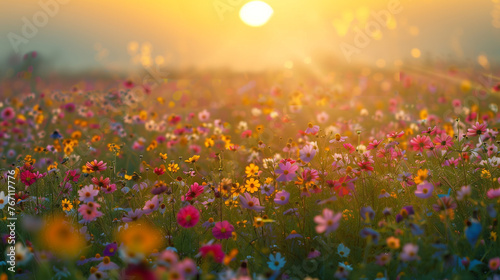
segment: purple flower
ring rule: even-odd
[[[105,248],[103,252],[103,256],[107,256],[110,257],[115,255],[117,251],[118,248],[116,243],[109,243]]]
[[[361,230],[360,234],[362,238],[364,238],[371,237],[372,241],[376,244],[377,244],[380,237],[380,234],[376,231],[371,228],[365,228]]]
[[[373,220],[375,216],[375,213],[371,206],[366,206],[368,207],[362,207],[360,213],[361,217],[365,220]]]
[[[274,201],[276,204],[283,205],[287,204],[289,201],[290,195],[291,194],[284,190],[283,190],[279,192],[278,192],[275,197]]]
[[[415,195],[420,198],[426,199],[432,196],[432,193],[434,189],[434,187],[431,183],[427,182],[424,182],[424,183],[417,185],[417,190],[415,191]]]
[[[280,174],[280,175],[277,179],[277,181],[282,182],[292,181],[296,176],[295,171],[297,171],[299,167],[296,165],[289,162],[285,162],[287,163],[280,163],[279,165],[279,169],[276,170],[276,174]]]

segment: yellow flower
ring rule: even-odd
[[[491,232],[490,233],[490,238],[494,241],[498,240],[497,239],[497,233],[493,231]]]
[[[180,169],[178,165],[179,164],[174,163],[170,163],[168,166],[168,170],[174,173],[175,173]]]
[[[390,236],[392,237],[387,238],[386,240],[387,246],[391,249],[398,249],[400,246],[400,240],[397,238]]]
[[[250,164],[250,165],[245,168],[245,173],[247,174],[247,178],[248,177],[256,176],[259,170],[259,167],[253,163]]]
[[[483,169],[481,173],[481,178],[486,178],[486,179],[491,177],[491,174],[488,170],[484,169]]]
[[[64,211],[71,211],[73,207],[72,203],[67,199],[63,199],[61,203],[62,203],[62,207]]]
[[[261,217],[254,217],[254,227],[262,227],[264,224],[264,219]]]
[[[156,227],[141,223],[142,224],[130,224],[129,228],[126,229],[119,232],[117,238],[119,242],[123,244],[128,252],[135,253],[139,253],[148,254],[161,247],[164,239],[162,234],[160,230]]]
[[[251,193],[253,193],[259,189],[260,185],[260,183],[256,180],[253,178],[248,179],[250,180],[246,180],[246,184],[245,186],[247,191]]]
[[[184,161],[187,163],[193,163],[197,162],[200,157],[199,155],[195,155],[191,157],[187,160]]]
[[[273,178],[269,177],[267,177],[264,183],[267,184],[271,184],[273,182]]]
[[[417,176],[414,177],[414,180],[416,184],[420,184],[426,180],[428,176],[428,170],[426,169],[421,169],[417,171]]]
[[[214,140],[213,140],[210,138],[206,138],[205,141],[204,145],[208,148],[214,146],[214,142],[215,144]]]
[[[159,153],[160,157],[162,160],[166,160],[167,158],[167,154],[165,153]]]
[[[45,221],[45,225],[40,234],[40,236],[43,241],[43,246],[58,256],[67,258],[76,257],[78,253],[82,250],[85,245],[85,240],[78,230],[71,225],[64,217],[60,216]]]

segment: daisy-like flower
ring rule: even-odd
[[[253,193],[259,190],[260,185],[259,181],[258,181],[253,178],[248,179],[250,180],[246,180],[246,184],[245,186],[247,191],[251,193]]]
[[[142,209],[135,209],[137,210],[132,210],[127,213],[122,219],[122,221],[126,223],[131,222],[133,222],[139,219],[144,213]]]
[[[100,271],[104,271],[109,270],[119,269],[119,266],[115,263],[111,261],[109,256],[105,256],[102,261],[102,262],[97,265],[97,267]]]
[[[334,139],[333,139],[328,142],[333,143],[338,143],[343,142],[349,137],[345,136],[341,136],[338,132],[336,135],[335,133]]]
[[[281,163],[279,164],[279,168],[275,172],[280,175],[276,180],[279,182],[286,182],[294,180],[296,176],[295,171],[297,171],[299,167],[298,166],[287,161],[286,163]]]
[[[305,162],[307,163],[311,161],[314,157],[316,153],[316,149],[314,149],[314,147],[315,146],[307,144],[309,145],[305,145],[300,151],[300,159]]]
[[[376,140],[374,140],[368,144],[367,149],[368,150],[370,150],[378,148],[378,146],[383,142],[379,140],[374,139]]]
[[[0,209],[2,209],[8,204],[9,198],[9,197],[5,195],[4,191],[1,191],[0,194]]]
[[[219,243],[215,243],[217,244],[208,244],[201,247],[200,250],[201,256],[204,258],[211,257],[215,261],[218,263],[222,263],[225,255],[222,249],[222,245]]]
[[[26,171],[21,172],[20,176],[21,180],[26,186],[30,186],[36,182],[37,178],[36,174],[35,174],[28,170],[24,170]]]
[[[331,210],[326,208],[324,208],[322,212],[322,215],[319,215],[314,217],[314,221],[318,224],[316,227],[316,231],[319,233],[325,233],[327,234],[336,230],[339,226],[340,219],[342,218],[342,213],[335,213]]]
[[[111,179],[107,178],[104,179],[102,175],[99,180],[97,177],[92,178],[91,180],[93,184],[101,188],[104,188],[108,186],[110,182],[110,180]]]
[[[489,189],[487,192],[487,197],[490,199],[494,199],[500,197],[500,188],[496,189]]]
[[[403,247],[403,250],[400,255],[400,259],[405,262],[417,260],[419,259],[418,254],[419,246],[414,244],[408,243]]]
[[[0,114],[1,119],[5,121],[7,121],[12,120],[15,116],[15,112],[13,108],[12,107],[8,107],[4,109],[3,109],[1,113]]]
[[[314,135],[318,133],[319,129],[319,126],[318,125],[314,125],[311,123],[309,123],[307,129],[303,132],[306,134],[310,134]]]
[[[227,221],[223,221],[221,222],[217,222],[213,228],[212,230],[213,236],[217,239],[229,239],[232,235],[233,230],[234,232],[234,226],[233,226]]]
[[[99,161],[99,162],[96,160],[89,162],[86,163],[86,165],[87,169],[91,172],[96,172],[103,171],[107,169],[107,163],[102,162],[104,161]]]
[[[257,175],[259,171],[259,167],[253,163],[251,163],[245,168],[245,172],[247,176],[248,177],[252,177]]]
[[[78,193],[80,201],[87,203],[93,201],[94,201],[94,197],[98,195],[99,191],[98,189],[94,189],[94,186],[92,185],[88,185],[79,190]]]
[[[467,136],[480,136],[485,133],[486,133],[487,129],[487,124],[485,123],[480,124],[479,122],[475,122],[477,123],[471,127],[473,128],[469,128],[467,132]]]
[[[86,222],[90,222],[93,221],[99,217],[100,217],[104,214],[97,209],[101,206],[99,204],[92,202],[88,202],[90,203],[80,205],[78,211]]]
[[[186,200],[189,201],[201,195],[204,191],[204,187],[196,182],[190,186],[190,189],[187,193],[185,197]]]
[[[177,216],[177,220],[178,224],[185,228],[190,228],[195,226],[198,222],[200,218],[200,214],[197,208],[191,205],[189,205],[185,207],[180,209]]]
[[[421,169],[417,171],[417,176],[415,176],[413,180],[415,182],[413,183],[419,184],[423,183],[428,177],[428,170],[426,169]]]
[[[411,144],[413,150],[421,152],[423,152],[424,149],[428,149],[432,147],[433,144],[432,143],[431,139],[427,136],[416,135],[418,136],[410,140],[410,144]]]
[[[279,252],[274,255],[271,254],[269,257],[268,267],[272,270],[274,271],[278,271],[279,270],[285,266],[286,262],[285,258],[281,256],[281,252],[280,254]]]
[[[63,211],[67,211],[68,212],[72,210],[73,206],[71,202],[67,199],[63,199],[61,203],[61,208],[62,206]],[[0,201],[1,199],[1,194],[0,196]]]
[[[248,193],[244,193],[244,194],[239,196],[241,204],[242,207],[248,209],[252,210],[259,211],[263,210],[265,208],[262,206],[260,206],[260,202],[258,198],[253,197],[249,194]]]
[[[491,271],[495,271],[499,269],[500,265],[500,257],[496,257],[491,259],[490,259],[488,263],[489,268]]]
[[[142,210],[145,215],[148,215],[152,213],[158,209],[162,199],[157,195],[155,195],[152,199],[148,200]]]
[[[435,143],[437,148],[445,149],[446,150],[452,147],[453,145],[452,137],[446,134],[442,134],[435,137],[434,142]]]
[[[428,182],[424,182],[418,185],[417,184],[417,189],[415,192],[415,194],[417,197],[425,199],[431,197],[434,189],[434,185]]]
[[[284,190],[283,190],[279,192],[278,192],[275,197],[274,201],[276,204],[283,205],[287,204],[289,201],[290,195],[291,194]]]
[[[347,258],[349,255],[350,251],[351,250],[342,243],[337,247],[338,251],[337,253],[343,258]]]

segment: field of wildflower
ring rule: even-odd
[[[243,75],[236,73],[199,73],[185,80],[180,72],[154,85],[136,77],[49,77],[42,79],[32,76],[29,68],[19,67],[16,78],[0,82],[1,155],[0,230],[2,237],[1,279],[191,279],[500,279],[500,246],[498,221],[500,182],[497,131],[500,116],[497,107],[500,85],[495,75],[473,67],[429,67],[426,73],[414,71],[388,72],[366,69],[346,69],[321,74],[297,73],[292,77],[281,72]],[[36,53],[29,53],[24,59],[36,60]]]

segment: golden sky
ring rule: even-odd
[[[21,0],[13,1],[1,0],[4,5],[0,12],[0,59],[14,52],[8,34],[23,35],[24,18],[31,22],[44,11],[40,3],[57,3],[58,11],[48,18],[46,24],[41,24],[34,36],[19,44],[20,53],[35,49],[53,62],[54,66],[73,69],[111,65],[123,67],[156,61],[174,67],[228,67],[245,70],[263,69],[267,67],[281,67],[295,63],[313,63],[320,57],[331,56],[343,64],[348,61],[381,62],[391,66],[397,60],[413,59],[410,51],[417,48],[421,53],[420,60],[430,55],[434,57],[462,59],[474,59],[482,53],[491,59],[498,58],[500,26],[495,26],[500,19],[500,4],[487,0],[419,0],[265,0],[275,11],[268,23],[261,27],[249,27],[239,19],[239,10],[248,1],[240,0],[120,0],[64,0],[67,4],[61,4],[55,0]],[[400,12],[393,14],[387,24],[370,34],[369,42],[361,47],[355,45],[356,27],[365,30],[369,24],[378,23],[372,14],[388,9],[388,5],[398,5]],[[356,47],[356,51],[347,60],[342,51],[341,45]],[[215,6],[228,8],[223,12],[217,11]],[[137,51],[127,50],[137,44]]]

